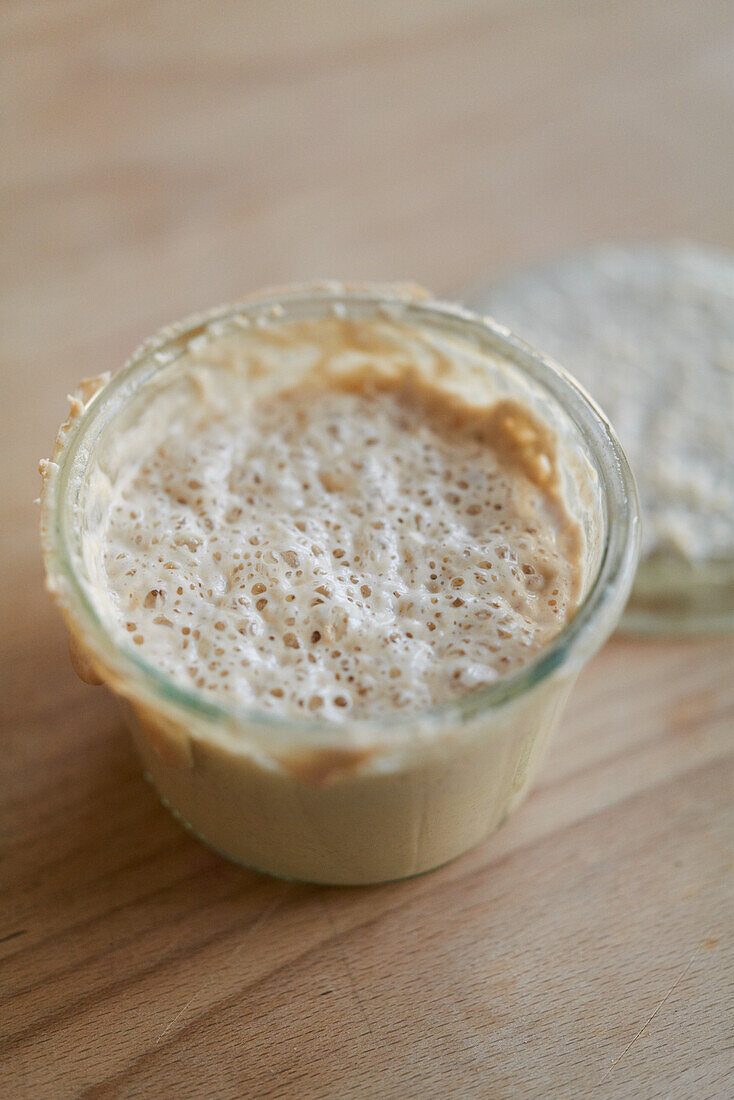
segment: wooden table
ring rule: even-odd
[[[734,8],[716,0],[511,2],[195,3],[188,0],[8,0],[3,8],[3,240],[2,639],[0,1091],[6,1097],[517,1096],[725,1097],[734,1095],[733,790],[734,651],[731,642],[611,642],[584,673],[536,792],[499,834],[458,862],[420,880],[372,889],[319,889],[273,882],[229,865],[183,834],[145,785],[110,696],[77,683],[67,663],[63,631],[42,590],[36,531],[37,458],[48,453],[67,393],[79,377],[117,366],[139,340],[168,320],[264,284],[320,276],[411,278],[449,294],[476,278],[602,238],[681,235],[734,247]]]

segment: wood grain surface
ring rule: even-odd
[[[496,836],[447,868],[412,882],[369,889],[320,889],[274,882],[231,866],[185,835],[146,787],[111,697],[76,681],[67,662],[64,633],[42,590],[36,527],[37,459],[47,453],[76,379],[118,366],[140,340],[164,322],[268,283],[323,277],[411,278],[449,295],[473,280],[595,240],[676,235],[734,248],[734,7],[722,0],[521,0],[312,3],[156,0],[7,0],[0,11],[3,149],[0,159],[3,388],[0,661],[3,736],[0,748],[0,1096],[15,1097],[718,1097],[734,1097],[734,647],[731,641],[611,641],[584,673],[534,794]]]

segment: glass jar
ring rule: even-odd
[[[624,455],[607,420],[574,380],[501,326],[462,309],[394,288],[328,284],[275,292],[191,318],[165,330],[144,345],[114,378],[87,383],[60,433],[54,458],[43,466],[42,541],[48,584],[68,625],[74,667],[87,682],[106,683],[122,702],[147,775],[164,803],[191,832],[233,861],[282,878],[329,884],[358,884],[388,881],[428,871],[460,855],[496,828],[525,794],[579,670],[612,632],[629,594],[639,551],[639,510],[634,482]],[[168,384],[195,347],[239,324],[271,324],[334,315],[358,319],[387,314],[471,350],[476,378],[493,393],[521,400],[554,431],[559,448],[565,503],[585,532],[585,583],[580,607],[565,628],[519,672],[430,709],[335,722],[281,718],[234,705],[180,684],[147,662],[143,651],[114,639],[102,620],[93,597],[85,535],[88,517],[97,505],[90,485],[111,440],[125,430],[149,387]]]
[[[734,537],[731,532],[734,468],[730,426],[734,404],[734,256],[689,240],[607,242],[467,288],[461,297],[472,308],[519,326],[527,339],[554,356],[589,386],[620,432],[637,475],[642,504],[643,549],[634,584],[620,626],[622,632],[658,637],[706,636],[734,632]]]

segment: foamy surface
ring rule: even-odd
[[[97,486],[96,527],[87,534],[98,575],[94,601],[111,629],[150,663],[184,684],[222,699],[278,714],[335,720],[430,706],[487,684],[521,667],[559,631],[575,609],[581,586],[581,535],[560,501],[554,442],[528,409],[507,397],[478,405],[416,372],[406,351],[419,336],[391,335],[389,323],[332,320],[280,326],[275,335],[253,330],[201,341],[170,394],[163,388],[152,396],[135,430],[120,433]],[[280,388],[252,384],[278,367],[279,356],[300,367]]]

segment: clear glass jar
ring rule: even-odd
[[[525,794],[580,669],[612,632],[629,594],[638,555],[639,513],[635,484],[612,427],[574,380],[502,327],[465,310],[392,288],[325,285],[315,288],[293,288],[217,309],[170,327],[145,344],[112,380],[87,385],[61,431],[52,462],[45,464],[42,500],[42,540],[48,583],[69,629],[73,664],[85,681],[107,684],[122,701],[146,772],[165,804],[190,831],[233,861],[284,878],[328,884],[360,884],[393,880],[428,871],[461,854],[495,829]],[[517,673],[428,710],[337,723],[286,719],[232,705],[183,686],[146,662],[144,652],[113,640],[95,608],[85,556],[85,516],[91,506],[90,477],[110,436],[120,432],[146,387],[172,377],[194,341],[221,334],[237,323],[275,323],[334,314],[363,319],[386,313],[472,348],[479,377],[499,395],[521,399],[555,431],[561,454],[565,502],[584,529],[586,549],[584,594],[578,612],[552,642]]]
[[[631,594],[620,624],[621,632],[657,637],[690,637],[734,633],[734,539],[725,533],[730,521],[734,465],[729,426],[734,408],[734,378],[731,350],[734,345],[734,256],[690,240],[605,242],[496,279],[467,287],[461,297],[471,308],[500,317],[579,376],[613,418],[621,433],[638,478],[642,507],[643,552]]]
[[[622,632],[657,637],[692,637],[734,633],[734,558],[723,558],[692,562],[674,554],[656,553],[640,561],[631,595],[619,626]]]

